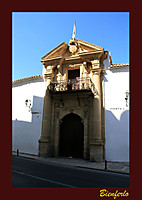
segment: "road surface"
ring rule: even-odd
[[[70,187],[74,188],[87,187],[129,187],[129,175],[122,174],[97,170],[77,167],[64,165],[62,164],[54,163],[47,161],[42,161],[34,159],[17,156],[13,156],[12,161],[12,187]]]

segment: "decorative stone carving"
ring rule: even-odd
[[[70,38],[69,44],[70,42],[69,46],[69,50],[73,55],[77,52],[78,48],[78,45],[76,40],[72,38],[71,40]]]
[[[42,62],[42,63],[45,69],[47,67],[47,63],[46,62]]]
[[[74,111],[75,110],[71,108],[70,111],[70,113],[73,113]]]
[[[57,81],[61,81],[62,77],[61,73],[59,72],[57,75]]]
[[[77,53],[77,46],[75,45],[70,45],[69,48],[69,50],[73,55],[76,51]]]

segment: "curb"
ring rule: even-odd
[[[97,170],[107,172],[116,173],[125,175],[129,175],[129,173],[127,172],[116,171],[105,169],[94,168],[88,167],[77,165],[72,165],[64,163],[49,161],[47,162],[58,163],[64,165],[73,166],[74,167],[87,169],[92,170]],[[31,155],[30,154],[28,158],[28,154],[20,155],[17,156],[17,155],[13,153],[11,154],[17,157],[21,157],[31,159],[43,161],[39,159],[38,158],[38,157],[34,155],[33,156]],[[45,162],[46,162],[46,160],[42,160]]]
[[[129,173],[127,172],[123,172],[110,170],[105,169],[93,168],[81,166],[75,166],[75,167],[88,169],[93,170],[97,170],[106,172],[117,173],[125,175],[129,175]]]

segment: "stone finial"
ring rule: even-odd
[[[76,27],[76,22],[74,22],[74,26],[73,31],[72,38],[74,41],[75,37]]]

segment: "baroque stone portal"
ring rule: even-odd
[[[104,71],[105,73],[103,62],[107,57],[108,53],[103,48],[78,39],[72,38],[69,42],[69,44],[62,43],[41,58],[44,69],[45,90],[43,114],[42,127],[42,132],[39,141],[39,156],[49,157],[50,156],[77,157],[85,159],[89,159],[95,161],[103,161],[104,159],[105,130],[104,117]]]

